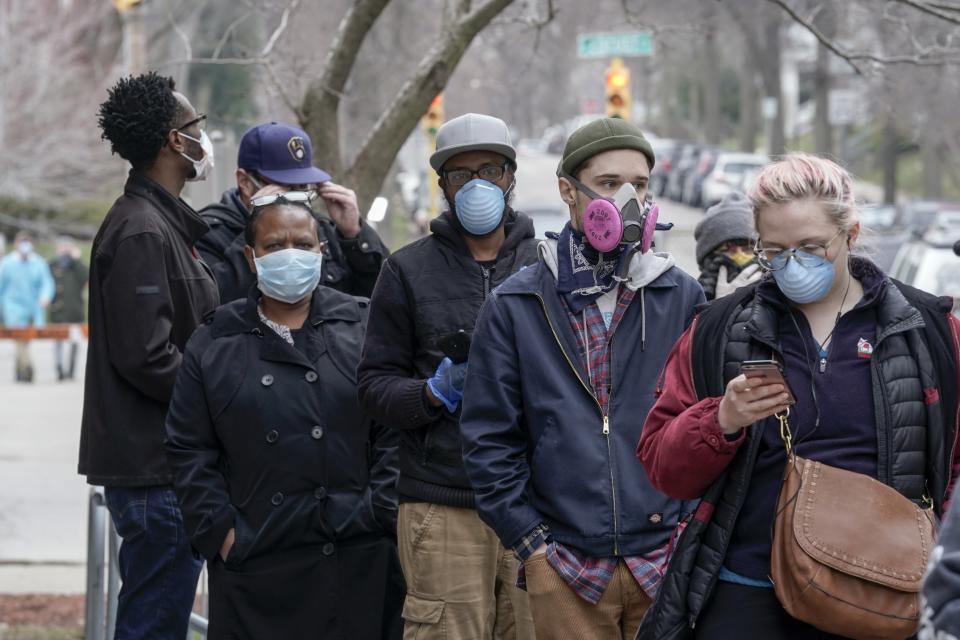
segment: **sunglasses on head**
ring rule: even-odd
[[[255,197],[251,200],[250,205],[255,209],[271,205],[280,202],[309,205],[316,197],[316,192],[311,189],[306,191],[289,191]]]

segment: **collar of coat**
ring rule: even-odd
[[[304,326],[317,326],[328,321],[361,322],[363,315],[363,311],[368,304],[367,299],[354,297],[324,286],[317,286],[312,296],[310,312]],[[218,308],[209,320],[211,333],[214,338],[237,334],[252,333],[255,329],[262,330],[264,324],[260,321],[257,311],[257,305],[262,295],[254,285],[246,298],[229,303]]]
[[[182,236],[191,246],[201,237],[209,231],[209,226],[196,211],[180,198],[173,195],[160,185],[144,174],[135,170],[131,170],[124,189],[126,194],[142,197],[155,205],[160,214],[168,224]]]

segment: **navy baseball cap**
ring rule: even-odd
[[[238,167],[248,171],[254,171],[272,182],[288,185],[323,183],[331,180],[331,175],[313,166],[311,141],[305,131],[288,124],[271,122],[255,126],[245,133],[240,142],[238,154]]]

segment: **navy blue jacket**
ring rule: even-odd
[[[480,314],[472,344],[461,421],[465,468],[475,489],[479,515],[510,548],[542,522],[550,528],[552,540],[581,550],[593,557],[630,556],[643,554],[665,545],[686,505],[654,490],[633,452],[645,418],[654,402],[655,387],[672,346],[689,323],[704,294],[694,279],[673,266],[636,293],[612,339],[612,385],[609,408],[609,434],[604,434],[604,418],[590,385],[567,314],[556,289],[556,279],[541,257],[540,263],[517,273],[493,292]],[[645,348],[640,347],[645,322]]]

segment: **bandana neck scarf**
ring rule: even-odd
[[[558,240],[558,259],[557,290],[564,298],[573,313],[578,313],[601,296],[619,284],[614,275],[620,270],[621,264],[628,252],[623,251],[623,247],[619,247],[613,252],[602,254],[588,244],[583,235],[572,228],[568,221],[559,235],[552,232],[547,236]]]

